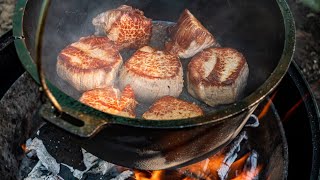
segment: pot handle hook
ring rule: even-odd
[[[47,103],[41,106],[39,113],[41,116],[43,118],[49,122],[73,134],[86,138],[90,137],[99,132],[103,127],[103,126],[107,124],[107,121],[100,120],[96,118],[86,114],[79,112],[70,110],[62,112],[57,112],[57,111],[51,104]]]

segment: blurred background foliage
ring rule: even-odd
[[[301,0],[302,3],[312,9],[313,11],[320,12],[320,0]]]

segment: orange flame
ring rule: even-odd
[[[26,144],[21,144],[20,146],[22,150],[26,153],[29,151],[27,148]]]
[[[301,99],[288,110],[282,119],[283,122],[287,121],[292,115],[295,111],[303,102],[304,101],[308,98],[310,94],[305,94]],[[318,87],[320,86],[317,85],[312,87],[311,88],[312,92],[313,91]],[[319,79],[316,83],[316,84],[320,84],[320,80]]]
[[[184,167],[179,170],[182,174],[191,174],[202,179],[217,179],[218,177],[217,171],[221,166],[225,157],[225,155],[221,153],[194,164]],[[186,178],[182,180],[187,180],[196,179],[194,178],[186,177]]]
[[[219,179],[218,173],[218,169],[223,165],[223,161],[225,158],[225,154],[220,153],[209,158],[199,162],[182,168],[178,170],[178,173],[181,174],[180,178],[175,178],[173,179],[192,180],[196,180],[200,179],[205,180]],[[255,169],[246,171],[242,171],[247,160],[251,153],[249,152],[241,157],[230,166],[230,170],[228,174],[228,179],[239,180],[250,180],[255,178],[259,174],[262,169],[262,165],[260,165]],[[172,179],[169,177],[165,177],[169,175],[166,174],[166,170],[150,171],[141,171],[137,170],[134,172],[136,180],[159,180]]]
[[[194,180],[194,178],[188,177],[187,177],[182,180]]]
[[[305,94],[296,104],[289,109],[285,115],[284,118],[282,118],[283,121],[287,121],[292,115],[297,108],[305,101],[305,99],[309,97],[309,94]]]
[[[251,153],[249,152],[243,156],[232,164],[230,168],[233,169],[239,169],[243,167],[246,161]]]
[[[251,153],[249,152],[243,156],[232,164],[230,167],[230,172],[228,173],[228,177],[236,177],[237,174],[242,172],[243,169],[246,162],[246,161],[250,155]]]
[[[236,177],[231,180],[250,180],[255,179],[256,176],[259,175],[259,174],[262,169],[262,165],[259,165],[256,169],[245,171],[241,173]]]
[[[270,108],[273,100],[275,97],[277,93],[277,92],[278,91],[274,92],[272,96],[270,97],[272,98],[269,98],[267,103],[263,108],[261,112],[258,116],[259,121],[261,119],[266,115]]]
[[[165,171],[161,170],[156,170],[158,171],[153,171],[148,173],[140,171],[135,171],[135,179],[138,180],[161,180],[162,178],[163,172]]]

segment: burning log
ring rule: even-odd
[[[30,138],[22,147],[27,157],[33,159],[38,158],[39,160],[26,179],[50,179],[55,180],[75,178],[78,179],[100,179],[123,180],[129,179],[142,180],[174,180],[178,179],[185,180],[204,180],[219,179],[223,180],[238,179],[255,179],[262,169],[262,166],[258,164],[258,153],[255,151],[250,149],[246,143],[248,142],[248,135],[246,131],[242,131],[228,146],[213,156],[202,161],[176,170],[169,170],[147,171],[134,170],[119,166],[113,164],[102,160],[91,154],[85,150],[81,149],[83,160],[82,159],[85,169],[80,170],[64,162],[56,162],[60,159],[53,158],[58,154],[50,154],[43,143],[52,143],[48,146],[55,146],[59,149],[54,143],[63,144],[60,140],[51,141],[46,138],[42,141],[42,137],[38,136],[32,140]],[[251,115],[245,127],[253,128],[259,126],[259,120],[256,115]],[[79,156],[75,154],[74,158],[78,158]]]
[[[64,180],[59,176],[51,174],[51,172],[44,173],[45,170],[46,172],[46,167],[43,165],[41,161],[39,161],[33,169],[25,179],[26,180],[42,179],[55,180]]]
[[[238,152],[240,151],[240,144],[243,140],[247,140],[248,138],[246,132],[244,132],[246,131],[242,132],[238,138],[231,144],[230,148],[227,148],[227,150],[225,154],[225,157],[221,166],[217,171],[218,171],[218,175],[220,179],[226,179],[227,176],[230,169],[230,166],[234,163],[238,156]]]
[[[246,133],[244,130],[229,146],[221,151],[217,154],[212,157],[200,162],[180,169],[179,172],[186,175],[186,176],[193,177],[197,179],[226,179],[227,175],[230,170],[230,166],[234,163],[238,156],[238,152],[239,152],[241,148],[240,145],[242,142],[248,138]]]
[[[246,154],[237,160],[238,154],[241,148],[241,144],[248,138],[246,132],[244,131],[226,148],[210,158],[200,162],[180,169],[174,172],[173,170],[145,171],[133,171],[126,168],[123,168],[99,159],[98,158],[82,149],[84,159],[83,160],[87,170],[80,171],[63,163],[58,163],[47,151],[41,140],[35,137],[31,142],[27,143],[26,148],[28,153],[35,151],[39,161],[30,173],[26,179],[29,180],[37,178],[42,179],[62,180],[63,176],[60,170],[67,168],[73,176],[78,179],[96,178],[118,180],[132,179],[141,180],[152,180],[171,179],[174,177],[178,179],[188,180],[205,179],[229,179],[241,177],[247,179],[251,179],[255,178],[262,168],[258,164],[258,154],[254,151]]]
[[[240,174],[233,178],[231,179],[234,180],[254,180],[258,179],[258,175],[260,172],[262,168],[262,165],[258,165],[258,160],[257,162],[258,156],[258,155],[256,151],[253,151],[249,157],[248,158],[245,165],[243,170]]]
[[[57,162],[56,159],[51,156],[46,149],[43,143],[40,139],[36,138],[35,137],[32,141],[32,143],[29,148],[28,146],[27,148],[31,150],[35,150],[38,158],[42,165],[50,172],[54,175],[57,175],[60,171],[60,166]]]
[[[259,124],[259,120],[257,116],[253,114],[251,115],[250,116],[250,117],[247,122],[245,126],[246,127],[254,127],[254,128],[258,127],[260,123]]]
[[[83,160],[86,167],[85,171],[81,171],[63,163],[58,163],[55,158],[50,155],[47,150],[43,143],[43,141],[37,138],[33,138],[35,139],[28,141],[25,146],[26,157],[30,158],[35,155],[37,156],[39,160],[32,170],[26,178],[26,180],[37,179],[64,180],[63,174],[68,174],[61,169],[67,169],[71,173],[74,178],[81,179],[89,175],[93,175],[106,178],[104,179],[124,180],[132,176],[133,172],[127,170],[122,172],[120,172],[117,170],[115,165],[102,160],[82,149],[83,156]],[[28,154],[32,152],[32,156]]]

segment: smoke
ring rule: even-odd
[[[57,76],[56,69],[57,56],[61,50],[70,44],[78,40],[82,37],[93,35],[95,30],[91,20],[99,14],[108,10],[116,8],[124,4],[139,8],[143,8],[147,7],[150,1],[136,0],[129,1],[127,0],[116,0],[110,1],[98,0],[94,1],[78,0],[69,0],[67,1],[57,0],[51,2],[46,21],[44,34],[43,55],[42,57],[43,61],[43,68],[47,77],[47,79],[61,90],[73,98],[78,99],[80,95],[72,86],[62,80]],[[36,29],[36,24],[31,27]],[[27,18],[33,18],[31,17],[27,15]],[[31,53],[34,59],[34,53]]]
[[[201,0],[197,1],[191,0],[182,1],[160,0],[155,1],[147,0],[97,0],[93,1],[81,0],[70,0],[66,1],[56,0],[51,3],[45,29],[43,55],[43,65],[47,76],[49,80],[60,88],[67,89],[66,93],[76,98],[78,95],[71,86],[64,82],[59,82],[55,70],[58,53],[69,44],[76,41],[81,37],[94,34],[94,28],[92,24],[92,19],[99,14],[107,10],[112,9],[124,4],[132,6],[143,11],[147,17],[155,20],[170,21],[175,22],[184,9],[189,9],[216,38],[223,47],[231,47],[236,49],[243,53],[247,60],[249,65],[250,71],[249,79],[245,94],[248,95],[265,82],[276,66],[281,56],[284,43],[284,32],[283,19],[278,5],[276,1],[272,2],[265,0],[257,1],[253,0],[239,1],[233,0],[223,1]],[[32,21],[37,13],[30,12],[25,14],[25,18],[29,19],[25,25],[26,32],[26,37],[33,39],[35,35],[27,33],[35,33],[36,23]],[[38,3],[38,10],[41,1],[27,2],[33,5]],[[31,5],[29,10],[33,11]],[[30,54],[33,56],[33,49]]]

